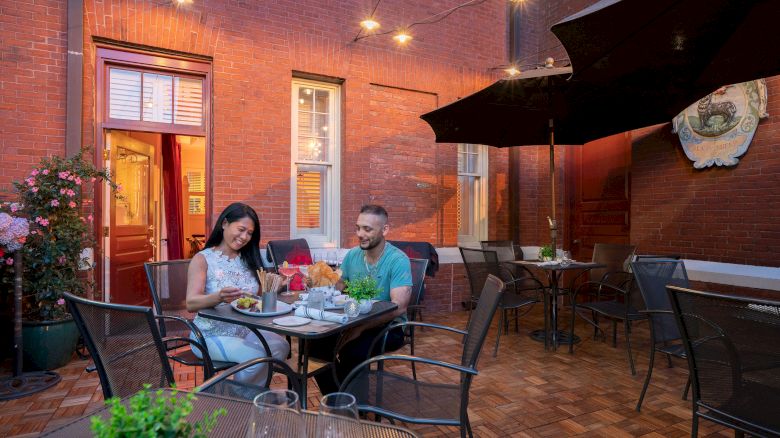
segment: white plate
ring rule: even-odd
[[[312,321],[311,319],[302,317],[294,316],[285,316],[287,317],[277,318],[272,321],[275,324],[282,326],[289,327],[293,327],[305,325]]]
[[[230,303],[230,304],[233,309],[243,314],[253,316],[264,317],[282,315],[288,313],[294,309],[290,304],[277,300],[277,305],[275,311],[267,312],[257,312],[246,309],[241,309],[237,307],[237,299]]]
[[[323,310],[336,310],[343,309],[345,305],[346,304],[340,304],[338,305],[331,302],[326,302]],[[303,306],[304,306],[308,303],[305,301],[295,301],[293,304],[293,308],[297,308]]]

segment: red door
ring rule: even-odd
[[[631,157],[631,133],[623,133],[597,140],[586,144],[581,147],[572,147],[568,149],[571,158],[567,160],[567,193],[569,194],[570,212],[567,240],[573,256],[576,260],[591,260],[594,243],[629,243],[630,221],[630,179]]]

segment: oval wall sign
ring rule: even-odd
[[[715,165],[722,166],[734,166],[739,162],[738,158],[746,152],[757,128],[759,120],[768,116],[766,112],[767,92],[765,79],[761,79],[722,87],[701,99],[684,110],[673,120],[673,132],[678,133],[683,148],[688,158],[694,162],[694,167],[700,169]]]

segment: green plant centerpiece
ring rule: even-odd
[[[89,212],[82,211],[82,197],[88,192],[88,197],[93,197],[91,193],[96,183],[106,181],[114,192],[118,188],[106,170],[99,170],[90,162],[85,159],[86,149],[68,159],[59,156],[45,157],[23,180],[13,182],[16,201],[1,203],[0,210],[18,216],[27,218],[30,224],[30,231],[21,250],[25,261],[23,275],[23,316],[26,321],[55,321],[70,318],[63,299],[63,291],[82,296],[93,285],[88,271],[93,268],[84,252],[85,248],[94,248],[93,215]],[[7,258],[2,276],[6,286],[12,279],[10,265]]]
[[[218,417],[226,414],[226,410],[221,408],[209,414],[204,414],[203,418],[194,423],[187,422],[187,418],[193,409],[192,400],[196,397],[191,393],[183,395],[176,391],[170,391],[158,390],[153,393],[149,390],[150,385],[146,384],[144,389],[131,397],[126,405],[122,403],[120,399],[115,397],[105,401],[109,408],[110,418],[105,419],[98,415],[91,417],[91,429],[95,437],[100,438],[161,437],[188,437],[205,438],[216,425]]]
[[[379,296],[381,291],[375,278],[369,275],[363,277],[351,280],[345,280],[345,290],[348,296],[358,302],[360,313],[367,313],[371,310],[372,304],[371,300]]]
[[[555,254],[551,246],[547,245],[548,246],[544,246],[540,247],[538,257],[539,255],[539,260],[544,261],[550,261],[554,259],[554,254]]]

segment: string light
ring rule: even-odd
[[[360,22],[361,27],[367,31],[371,31],[380,27],[380,24],[372,18],[368,18]]]
[[[398,43],[403,44],[404,44],[409,41],[413,38],[411,35],[404,31],[400,31],[395,35],[394,34],[393,39],[397,41]]]
[[[518,75],[521,71],[516,67],[515,66],[511,66],[503,70],[511,77]]]
[[[352,41],[355,42],[368,37],[386,35],[394,33],[393,39],[400,44],[404,44],[412,39],[409,30],[413,27],[417,25],[433,24],[441,21],[459,9],[472,6],[479,5],[489,0],[470,0],[462,4],[438,13],[432,15],[422,20],[414,22],[402,29],[396,29],[378,33],[363,34],[364,29],[368,31],[372,30],[363,24],[367,21],[371,21],[377,25],[374,29],[378,26],[378,22],[374,21],[374,14],[381,0],[377,0],[371,13],[370,18],[361,22],[361,28]],[[515,2],[520,0],[511,0]]]

